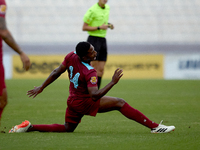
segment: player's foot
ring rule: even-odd
[[[151,129],[151,133],[168,133],[175,130],[175,126],[168,126],[162,125],[163,119],[158,126],[158,127]]]
[[[14,126],[9,132],[9,133],[13,133],[16,132],[17,133],[22,132],[26,132],[31,125],[31,123],[27,120],[26,120],[19,125]]]

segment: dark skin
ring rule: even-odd
[[[0,36],[4,41],[7,45],[20,55],[21,60],[23,64],[23,66],[26,71],[29,70],[30,66],[31,66],[30,61],[28,57],[21,49],[14,39],[12,35],[8,29],[6,25],[6,21],[5,18],[1,17],[0,18]]]
[[[23,52],[19,46],[15,41],[11,33],[8,29],[7,27],[5,18],[1,17],[0,18],[0,36],[5,43],[13,50],[17,53],[18,53],[23,64],[23,67],[26,71],[29,70],[29,69],[31,65],[29,57]],[[2,95],[0,95],[0,107],[2,110],[6,106],[8,102],[7,101],[8,97],[7,94],[7,90],[5,87],[2,92]],[[1,121],[1,117],[0,119]]]
[[[123,73],[122,75],[123,70],[118,68],[119,69],[116,69],[112,78],[111,82],[110,82],[103,88],[99,90],[97,86],[95,87],[88,87],[88,91],[93,101],[96,101],[100,99],[100,104],[99,108],[98,113],[106,112],[114,110],[119,110],[125,103],[125,101],[123,99],[114,97],[104,96],[115,84],[117,84],[120,79],[123,75]],[[46,79],[42,85],[38,87],[34,87],[34,89],[28,91],[27,94],[30,97],[35,97],[45,89],[43,88],[45,88],[54,81],[63,73],[68,69],[62,64],[58,67],[59,68],[54,69],[47,79]],[[96,56],[97,52],[95,51],[93,46],[91,45],[89,50],[88,51],[87,55],[83,56],[85,57],[80,58],[82,62],[89,63],[92,61],[96,59]],[[73,132],[77,126],[79,124],[70,123],[66,122],[65,125],[67,133],[68,132]]]

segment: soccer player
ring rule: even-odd
[[[11,34],[6,25],[5,17],[6,13],[6,8],[7,8],[5,0],[0,0],[0,121],[1,119],[2,113],[4,109],[7,104],[7,92],[5,82],[4,70],[3,63],[3,53],[2,46],[3,48],[2,40],[11,48],[20,55],[21,60],[23,64],[24,69],[27,70],[30,68],[30,61],[28,57],[21,49],[15,41]]]
[[[114,28],[113,24],[109,23],[108,24],[110,9],[109,5],[106,4],[108,0],[99,0],[98,3],[94,4],[93,6],[89,8],[84,16],[83,21],[84,21],[82,29],[84,31],[88,31],[89,36],[88,37],[87,41],[92,44],[97,52],[97,55],[96,60],[91,62],[91,65],[96,69],[97,73],[98,81],[97,79],[98,88],[100,88],[101,80],[103,76],[104,71],[104,67],[106,63],[107,59],[107,50],[106,33],[108,28],[113,29],[115,29]]]
[[[124,99],[115,97],[105,96],[105,95],[120,79],[123,75],[123,71],[119,68],[115,70],[114,74],[111,81],[103,88],[99,90],[97,86],[97,78],[96,71],[91,65],[90,67],[90,62],[96,59],[97,52],[96,52],[91,44],[87,42],[79,42],[76,47],[76,51],[71,52],[65,56],[64,60],[58,68],[54,69],[47,79],[43,83],[42,85],[28,91],[27,94],[30,97],[36,97],[40,93],[50,84],[57,79],[60,75],[66,71],[68,71],[68,75],[70,83],[69,90],[69,96],[67,100],[67,106],[65,117],[65,124],[47,124],[33,125],[27,120],[23,122],[19,125],[14,126],[8,133],[19,132],[29,132],[33,131],[48,132],[73,132],[80,122],[82,117],[85,115],[96,116],[97,113],[101,113],[116,110],[120,111],[124,116],[141,124],[151,129],[151,133],[163,133],[170,132],[176,128],[173,126],[167,126],[155,123],[149,119],[143,114],[139,111],[130,106]]]

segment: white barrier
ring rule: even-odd
[[[200,79],[200,55],[191,55],[187,54],[189,55],[166,55],[164,58],[164,79]]]
[[[3,56],[3,61],[5,73],[5,78],[7,79],[11,79],[12,77],[12,73],[13,65],[12,61],[13,57],[11,55],[5,54]]]
[[[145,71],[140,69],[139,71],[137,70],[129,70],[127,71],[125,67],[126,74],[127,72],[129,76],[127,78],[131,79],[131,75],[132,73],[132,79],[140,79],[138,78],[145,79],[143,78],[150,79],[156,79],[154,78],[163,79],[200,79],[200,54],[190,54],[186,55],[178,54],[171,55],[167,54],[169,55],[163,55],[163,57],[158,57],[160,60],[160,65],[161,69],[159,72],[159,76],[156,69],[156,72],[151,77],[150,74],[150,70]],[[10,55],[4,55],[3,58],[4,67],[5,71],[5,77],[6,79],[17,78],[40,78],[39,74],[38,72],[34,72],[34,76],[29,75],[33,72],[34,67],[29,71],[23,74],[21,72],[21,74],[15,71],[16,66],[15,68],[14,66],[18,65],[21,69],[22,65],[20,59],[15,60],[15,62],[13,62],[14,56]],[[130,60],[134,59],[135,63],[140,62],[140,64],[146,64],[149,60],[149,58],[157,56],[155,55],[149,55],[149,56],[147,60],[145,59],[140,59],[142,58],[146,58],[147,55],[134,55],[128,57],[127,55],[121,55],[120,58],[124,57],[129,59],[121,59],[121,61],[118,61],[117,65],[123,67],[125,63],[126,65],[124,66],[130,65],[128,66],[132,65]],[[42,60],[49,62],[50,64],[52,60],[60,62],[61,61],[60,57],[65,58],[62,56],[58,57],[58,58],[54,56],[55,58],[50,60],[46,60],[48,58],[44,56]],[[105,74],[104,78],[111,77],[112,73],[105,69]],[[108,66],[112,66],[113,61],[114,60],[106,62]],[[44,75],[41,77],[46,78],[49,74],[51,71],[46,74],[48,75]],[[109,55],[114,58],[118,56],[115,55]],[[135,58],[140,58],[139,61]],[[29,56],[31,57],[37,57],[35,56]],[[130,71],[132,71],[132,72],[130,75]],[[31,59],[34,60],[33,58]]]

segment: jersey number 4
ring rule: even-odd
[[[78,79],[80,75],[80,73],[79,72],[74,75],[74,78],[73,75],[73,66],[71,66],[69,67],[70,75],[70,83],[71,81],[74,85],[74,89],[75,87],[77,90],[78,84]],[[72,77],[73,77],[73,78],[72,79]]]

